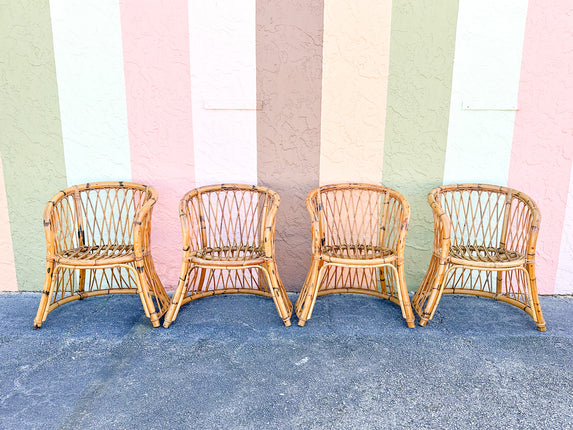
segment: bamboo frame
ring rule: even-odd
[[[414,328],[414,318],[404,276],[404,246],[409,223],[410,211],[408,201],[397,191],[379,185],[352,183],[343,183],[322,186],[311,191],[307,196],[306,203],[312,224],[312,257],[310,269],[295,306],[299,326],[303,326],[310,317],[318,296],[337,293],[355,293],[366,294],[390,300],[400,306],[402,314],[410,328]]]
[[[203,297],[221,294],[236,293],[248,293],[272,298],[279,315],[287,327],[291,325],[292,306],[279,275],[275,259],[275,220],[280,201],[279,195],[270,189],[253,185],[239,184],[208,185],[189,191],[180,201],[180,215],[183,238],[183,254],[180,278],[169,309],[164,320],[164,327],[168,327],[175,320],[182,305]]]
[[[433,253],[427,273],[412,300],[413,307],[421,318],[419,324],[424,327],[432,318],[443,294],[467,294],[493,298],[519,307],[532,317],[540,331],[545,331],[546,327],[539,302],[535,273],[535,251],[540,222],[540,213],[534,201],[526,195],[514,189],[494,185],[476,184],[452,184],[432,189],[427,197],[434,215],[434,238]]]
[[[72,186],[55,194],[45,207],[43,216],[47,250],[45,279],[42,296],[33,326],[39,329],[51,311],[66,303],[92,296],[111,294],[139,294],[146,315],[155,327],[161,326],[159,320],[166,311],[169,304],[169,297],[155,271],[150,250],[150,234],[152,210],[157,198],[157,193],[152,187],[130,182],[99,182]]]

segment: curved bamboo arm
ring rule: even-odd
[[[145,190],[147,194],[147,200],[135,215],[133,223],[133,240],[134,252],[137,260],[142,259],[149,250],[144,247],[148,244],[150,238],[151,222],[151,215],[153,207],[157,200],[157,192],[153,187],[145,186]]]
[[[319,207],[315,206],[315,201],[320,193],[321,188],[317,188],[309,192],[306,199],[306,205],[311,221],[312,247],[312,254],[318,253],[321,247],[324,237],[321,226],[320,213],[321,209],[320,206],[320,202],[318,203]]]
[[[268,197],[265,202],[265,206],[270,204],[270,208],[268,207],[265,208],[266,215],[262,221],[264,222],[264,233],[262,238],[265,257],[270,258],[274,258],[275,254],[275,234],[276,216],[280,203],[280,196],[275,192],[267,188],[265,192]]]
[[[433,253],[442,260],[444,260],[448,257],[451,244],[451,222],[445,211],[441,206],[437,198],[440,191],[440,187],[431,190],[428,195],[428,201],[432,209],[434,216],[434,248]]]
[[[541,219],[541,214],[534,200],[527,195],[516,190],[511,190],[514,198],[517,198],[526,204],[530,211],[531,220],[526,245],[526,257],[527,263],[532,264],[535,262],[536,243],[538,238]]]
[[[403,260],[404,256],[404,252],[406,236],[408,231],[410,219],[410,206],[408,202],[405,197],[396,191],[389,189],[390,195],[394,197],[400,204],[402,208],[402,215],[400,223],[400,229],[396,246],[396,251],[398,258]]]
[[[74,188],[68,188],[55,194],[46,205],[43,212],[43,222],[46,241],[47,253],[47,259],[54,257],[56,252],[55,233],[54,229],[56,228],[53,216],[53,212],[58,203],[72,191],[73,194]]]

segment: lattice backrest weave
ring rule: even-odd
[[[532,212],[528,200],[519,198],[519,193],[509,188],[493,186],[464,184],[440,187],[435,189],[434,196],[435,200],[445,212],[451,223],[450,233],[452,246],[469,245],[491,247],[504,247],[519,252],[524,253],[530,233],[532,218]]]
[[[117,186],[94,183],[69,188],[60,193],[53,199],[50,216],[56,251],[84,246],[127,245],[133,244],[133,225],[134,219],[150,195],[146,187],[123,183]]]
[[[378,246],[393,249],[397,248],[401,230],[401,225],[405,222],[408,215],[403,203],[403,198],[396,192],[381,186],[365,184],[337,184],[324,186],[311,192],[307,200],[308,208],[312,218],[318,220],[319,235],[323,246],[357,245]]]
[[[189,231],[189,244],[191,248],[196,250],[206,248],[258,248],[262,246],[262,242],[266,228],[269,234],[274,234],[274,218],[279,199],[275,193],[265,188],[245,185],[227,185],[223,186],[206,186],[187,194],[182,201],[182,211],[187,220]]]

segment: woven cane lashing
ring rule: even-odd
[[[133,251],[133,223],[136,215],[147,199],[147,191],[126,186],[121,188],[101,188],[94,186],[86,189],[77,189],[71,194],[65,195],[54,203],[51,217],[55,233],[55,246],[57,255],[62,253],[68,258],[84,258],[111,257]]]
[[[280,279],[274,258],[275,217],[280,201],[278,194],[267,188],[243,184],[217,184],[194,189],[183,196],[180,203],[180,213],[183,238],[183,258],[180,278],[169,309],[165,317],[164,326],[168,327],[175,320],[182,305],[194,300],[207,296],[229,293],[248,293],[271,297],[285,325],[290,325],[292,306]]]
[[[264,256],[264,245],[262,241],[264,231],[267,221],[266,217],[269,213],[270,206],[274,204],[272,196],[266,193],[250,189],[220,189],[203,191],[192,195],[186,202],[186,215],[188,219],[190,246],[198,258],[215,261],[245,261]]]
[[[435,193],[435,200],[440,204],[450,221],[450,235],[452,251],[456,257],[486,262],[515,260],[526,255],[528,233],[532,222],[532,216],[530,208],[526,202],[506,189],[499,187],[493,188],[489,187],[472,189],[443,187]]]
[[[338,258],[374,259],[388,257],[397,247],[398,234],[403,216],[403,208],[398,199],[387,191],[382,192],[378,189],[360,188],[331,188],[323,187],[320,192],[311,197],[311,208],[314,218],[318,220],[322,234],[321,243],[321,251],[326,254]]]

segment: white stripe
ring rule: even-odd
[[[527,10],[527,0],[461,0],[459,6],[448,134],[443,183],[482,182],[503,185],[507,183],[519,84],[521,61]]]
[[[559,260],[556,277],[554,294],[569,294],[573,293],[573,212],[573,170],[572,168],[570,179],[566,209],[560,247]]]
[[[130,180],[131,176],[121,31],[119,4],[117,0],[86,0],[79,2],[51,0],[50,4],[64,149],[68,185],[99,180]]]
[[[256,23],[255,18],[256,0],[235,1],[231,0],[205,1],[195,0],[189,3],[191,81],[193,124],[193,142],[195,154],[195,170],[197,186],[216,183],[233,182],[257,184],[256,96]]]

